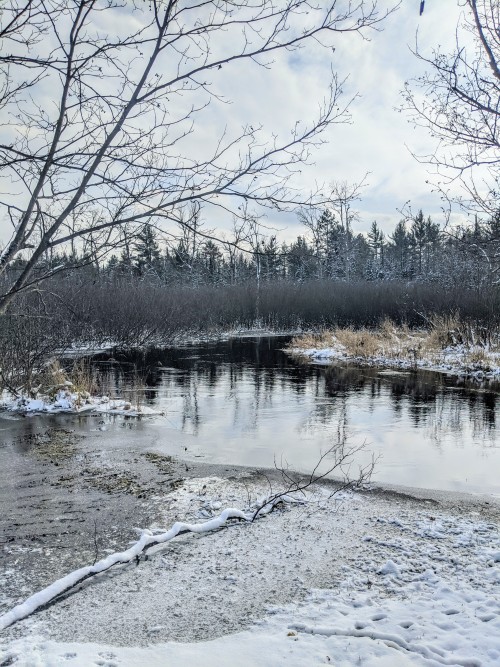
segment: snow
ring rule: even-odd
[[[200,534],[220,529],[232,519],[236,519],[251,522],[270,513],[277,503],[302,503],[301,499],[288,494],[280,493],[275,498],[275,494],[260,497],[246,512],[235,508],[226,508],[216,517],[212,516],[214,510],[221,505],[219,502],[205,503],[198,513],[204,518],[211,517],[206,522],[194,524],[183,522],[177,522],[167,531],[152,531],[148,529],[136,529],[140,537],[128,550],[112,554],[92,565],[81,568],[72,572],[32,595],[23,602],[4,614],[0,615],[0,631],[5,629],[14,623],[28,616],[89,577],[102,573],[116,565],[128,563],[142,554],[145,550],[161,544],[165,544],[181,534],[188,532]]]
[[[33,398],[23,396],[16,398],[5,393],[0,398],[0,410],[31,416],[38,414],[51,414],[66,413],[75,414],[92,412],[97,413],[105,413],[113,415],[121,415],[133,417],[163,414],[147,406],[139,405],[134,405],[123,399],[111,399],[107,396],[91,396],[85,392],[81,393],[72,391],[70,386],[58,390],[53,397],[44,396]]]
[[[396,577],[400,577],[400,567],[390,559],[378,570],[377,574],[388,575],[392,575]]]
[[[346,348],[336,341],[331,347],[317,348],[289,348],[285,350],[290,354],[309,359],[312,363],[327,364],[337,361],[345,361],[362,365],[399,370],[422,369],[458,375],[464,377],[476,379],[479,381],[496,379],[500,378],[500,354],[485,351],[484,348],[459,346],[446,348],[439,353],[429,353],[416,360],[398,357],[397,352],[390,356],[371,356],[363,357],[349,355]],[[467,356],[475,352],[484,354],[488,361],[479,363],[470,363],[466,361]]]
[[[330,498],[331,487],[319,487],[304,506],[292,505],[259,521],[210,534],[210,538],[183,537],[185,548],[175,554],[162,548],[140,567],[129,567],[86,587],[63,602],[12,627],[0,641],[0,664],[53,666],[62,664],[118,666],[151,665],[177,665],[215,667],[298,667],[330,664],[336,667],[437,667],[445,664],[466,667],[500,666],[500,537],[497,510],[492,501],[467,508],[368,493],[343,495],[340,499]],[[192,516],[211,516],[199,526],[202,533],[222,519],[224,511],[214,516],[236,494],[236,484],[225,479],[195,479],[174,494],[176,511]],[[307,595],[294,594],[288,602],[266,607],[267,611],[228,635],[222,616],[235,620],[241,615],[241,605],[262,594],[259,587],[276,588],[275,600],[295,573],[310,588]],[[188,610],[187,634],[200,621],[195,612],[206,605],[207,619],[205,636],[196,642],[173,631],[171,609]],[[125,624],[130,616],[130,633],[125,641],[114,640],[117,622]],[[152,525],[139,539],[148,541],[160,528]],[[261,487],[248,490],[257,499]],[[244,507],[244,492],[238,491]]]
[[[118,564],[130,562],[141,554],[149,547],[168,542],[184,532],[202,533],[211,531],[221,528],[231,519],[239,519],[252,522],[256,513],[252,512],[246,513],[234,508],[225,508],[218,517],[212,518],[204,523],[192,524],[177,522],[167,531],[156,535],[147,529],[140,531],[140,539],[136,542],[126,551],[112,554],[91,566],[84,567],[74,571],[33,595],[10,611],[0,616],[0,630],[7,628],[12,624],[26,617],[35,611],[88,577],[101,573]],[[261,512],[268,513],[271,509],[273,504],[271,501]],[[266,498],[261,502],[266,503]]]

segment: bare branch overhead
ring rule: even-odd
[[[121,226],[182,218],[184,208],[195,202],[219,207],[236,215],[241,200],[279,209],[312,203],[314,193],[302,193],[292,186],[292,177],[307,163],[314,148],[324,141],[324,130],[332,124],[347,122],[350,99],[343,99],[343,82],[333,72],[314,120],[302,119],[284,132],[267,132],[265,127],[234,118],[218,137],[206,136],[203,120],[219,106],[230,102],[223,90],[236,66],[244,77],[252,67],[261,68],[263,77],[280,53],[294,52],[308,45],[323,48],[330,59],[337,37],[346,32],[363,34],[378,27],[387,14],[370,1],[313,3],[308,0],[259,0],[211,1],[153,0],[149,2],[119,3],[112,0],[80,0],[70,3],[60,0],[8,0],[0,11],[1,66],[0,103],[5,118],[0,147],[0,172],[11,194],[2,196],[2,218],[10,221],[13,233],[0,258],[0,273],[21,253],[29,250],[26,266],[13,285],[0,298],[0,311],[6,308],[14,295],[34,281],[40,260],[50,249],[98,230],[118,230]]]

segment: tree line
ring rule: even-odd
[[[165,240],[153,226],[146,224],[125,238],[120,249],[111,252],[104,258],[87,250],[45,254],[42,270],[49,272],[80,266],[84,256],[88,258],[86,275],[99,276],[100,280],[136,280],[158,284],[194,287],[204,285],[229,285],[285,281],[295,283],[327,280],[349,282],[372,281],[397,281],[435,283],[444,287],[458,285],[475,290],[494,287],[498,282],[500,265],[500,214],[482,222],[477,217],[474,225],[448,231],[421,210],[411,218],[399,221],[391,233],[384,233],[375,220],[367,234],[355,232],[350,219],[344,220],[329,208],[319,212],[301,211],[300,218],[306,231],[290,243],[280,242],[276,235],[264,236],[259,232],[235,235],[233,241],[219,242],[209,237],[201,223],[184,229],[174,242]],[[23,270],[25,262],[21,256],[9,269],[14,274]]]

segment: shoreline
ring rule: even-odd
[[[489,372],[478,369],[470,369],[465,365],[438,365],[429,360],[418,360],[417,365],[402,359],[392,359],[384,357],[376,357],[370,358],[332,353],[328,350],[315,349],[303,350],[296,348],[287,348],[285,352],[296,359],[301,359],[315,365],[325,366],[344,363],[355,366],[370,368],[378,368],[382,371],[386,370],[410,372],[427,371],[443,374],[462,379],[474,380],[478,382],[489,381],[500,381],[500,367],[496,368],[494,372]]]
[[[419,351],[419,356],[412,359],[405,358],[400,350],[396,349],[388,350],[386,354],[352,354],[332,333],[330,345],[320,343],[317,347],[301,343],[300,336],[292,341],[291,345],[284,349],[287,354],[296,359],[319,365],[330,365],[336,363],[344,363],[384,370],[405,371],[415,371],[424,370],[477,381],[500,381],[500,367],[498,353],[487,354],[484,350],[459,347],[447,348],[440,351]],[[468,357],[472,356],[477,353],[485,357],[479,363],[471,363]]]
[[[0,635],[0,664],[56,666],[72,655],[70,664],[138,665],[198,664],[201,656],[206,667],[300,667],[324,664],[329,655],[337,667],[354,667],[352,650],[364,665],[409,667],[433,664],[450,664],[486,667],[500,661],[500,606],[500,496],[436,490],[378,483],[332,502],[328,496],[336,480],[322,480],[306,506],[286,507],[251,525],[234,525],[211,534],[183,536],[138,562],[99,576],[53,606],[25,620]],[[61,437],[50,438],[41,424],[39,436],[5,452],[7,486],[0,493],[7,509],[2,522],[19,527],[4,532],[17,538],[2,545],[6,575],[0,574],[1,607],[4,611],[73,569],[93,563],[94,550],[101,556],[126,548],[135,527],[167,530],[175,521],[202,522],[230,507],[241,509],[279,483],[279,474],[273,469],[209,463],[190,456],[175,431],[168,431],[173,443],[166,450],[155,429],[148,429],[140,441],[133,429],[141,427],[140,420],[131,420],[129,427],[106,435],[116,441],[110,449],[103,449],[98,421],[88,434],[64,428],[54,429]]]

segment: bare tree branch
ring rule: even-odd
[[[457,27],[456,46],[453,52],[447,54],[437,50],[425,57],[417,45],[414,53],[428,68],[427,73],[415,80],[407,82],[403,94],[402,110],[406,111],[413,122],[430,130],[437,143],[433,154],[415,157],[433,168],[436,188],[450,206],[458,204],[464,211],[492,216],[499,210],[500,170],[500,4],[495,0],[463,0],[464,13],[461,24]]]
[[[207,140],[202,130],[208,109],[229,102],[221,91],[229,73],[240,66],[270,69],[280,53],[293,52],[311,43],[333,53],[335,41],[342,33],[357,33],[366,38],[367,30],[376,29],[391,10],[379,11],[374,0],[338,1],[314,4],[307,0],[212,1],[153,0],[148,4],[78,0],[70,4],[62,0],[7,0],[0,12],[1,65],[0,105],[6,112],[5,139],[0,147],[0,175],[13,186],[12,194],[4,195],[0,207],[14,230],[0,257],[0,275],[24,251],[26,260],[23,270],[0,292],[0,313],[5,311],[16,295],[45,278],[33,279],[42,258],[53,249],[105,231],[98,243],[112,247],[120,235],[119,230],[131,224],[157,224],[180,219],[193,203],[219,207],[235,214],[241,200],[276,209],[308,205],[315,197],[293,189],[293,178],[310,159],[311,151],[325,140],[322,135],[331,124],[347,122],[350,99],[343,100],[343,83],[333,73],[315,121],[296,123],[288,136],[267,134],[264,127],[242,122],[242,128],[228,127],[218,137]]]

